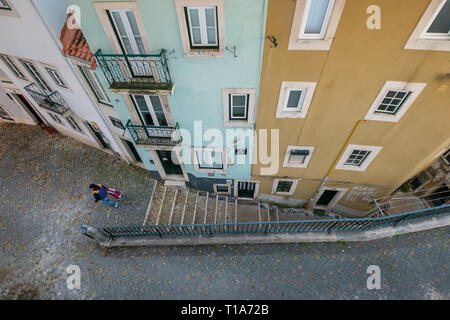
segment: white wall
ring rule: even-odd
[[[116,142],[112,135],[110,130],[97,110],[86,89],[82,85],[78,76],[71,67],[66,57],[62,55],[59,39],[57,40],[53,37],[52,33],[33,5],[32,1],[26,0],[15,0],[13,4],[20,17],[6,16],[0,16],[0,34],[2,35],[0,53],[6,54],[10,56],[32,60],[51,88],[58,91],[75,114],[79,117],[88,121],[94,121],[109,140],[112,148],[118,153],[122,153],[122,150]],[[44,68],[44,64],[55,67],[68,85],[70,89],[66,90],[57,86]],[[20,88],[24,88],[31,81],[25,81],[18,78],[0,60],[0,66],[10,79]],[[16,64],[20,67],[23,73],[32,81],[32,79],[24,69],[16,60]],[[45,111],[45,109],[40,109],[49,123],[53,123]],[[62,14],[65,18],[66,12],[57,12],[53,11],[53,14]],[[24,95],[32,101],[24,89],[22,90]],[[89,139],[95,142],[94,138],[89,135]],[[39,8],[46,10],[52,10],[52,8]],[[81,139],[86,138],[84,134]]]

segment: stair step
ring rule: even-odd
[[[179,187],[184,188],[186,185],[184,180],[165,180],[164,182],[164,186],[177,187]]]
[[[170,219],[174,201],[175,199],[175,194],[177,189],[173,187],[169,187],[165,186],[166,190],[166,193],[163,206],[159,216],[159,225],[169,225],[170,223]]]
[[[184,205],[186,198],[187,194],[187,190],[182,189],[178,189],[177,198],[175,204],[174,210],[170,224],[173,225],[180,225],[181,223],[183,212]]]
[[[157,183],[156,190],[150,206],[150,210],[147,216],[146,226],[147,225],[156,225],[158,217],[159,210],[161,205],[164,188],[161,183]]]
[[[259,222],[258,205],[252,205],[245,202],[238,202],[238,215],[237,222]],[[262,210],[261,213],[263,212]]]

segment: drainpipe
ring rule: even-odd
[[[338,161],[341,157],[347,147],[349,143],[349,142],[354,135],[357,129],[361,123],[367,121],[365,120],[358,120],[357,124],[355,126],[352,131],[350,135],[347,139],[344,145],[341,149],[340,152],[329,169],[326,175],[322,181],[321,184],[314,194],[312,198],[308,201],[308,206],[307,204],[306,210],[309,210],[312,205],[312,204],[316,199],[320,191],[325,184],[329,177],[329,176],[334,169]]]
[[[130,163],[128,159],[128,153],[120,142],[115,135],[113,130],[110,126],[108,121],[105,116],[98,108],[96,103],[80,79],[78,74],[73,65],[69,62],[67,57],[64,57],[64,60],[74,74],[79,84],[80,85],[90,101],[98,115],[103,121],[111,136],[123,155],[125,155],[125,162]],[[60,44],[55,35],[48,24],[37,5],[36,5],[35,1],[30,1],[33,7],[41,19],[41,20],[54,41],[62,56],[62,49]],[[110,150],[114,153],[116,151]]]

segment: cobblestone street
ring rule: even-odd
[[[450,227],[369,242],[224,246],[150,247],[104,249],[79,232],[81,224],[100,225],[130,225],[142,223],[154,182],[146,170],[117,160],[105,153],[57,133],[52,135],[45,134],[40,128],[22,125],[0,124],[0,299],[271,299],[450,299],[449,259]],[[125,191],[125,196],[117,210],[95,203],[88,187],[90,183],[100,183]],[[68,265],[78,265],[81,270],[81,290],[68,290],[66,284]],[[366,286],[368,265],[378,265],[381,270],[381,290],[368,290]]]

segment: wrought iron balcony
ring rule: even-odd
[[[166,55],[166,50],[162,49],[159,54],[103,54],[99,48],[95,55],[96,59],[107,79],[110,86],[109,91],[116,93],[141,94],[150,94],[169,95],[173,93],[174,88],[174,84],[171,80]]]
[[[139,125],[135,125],[129,120],[126,125],[126,127],[129,131],[133,139],[137,145],[156,146],[175,146],[182,142],[182,138],[178,131],[179,127],[177,122],[175,127],[148,126]]]
[[[40,106],[46,109],[61,115],[65,115],[71,111],[67,104],[58,91],[55,91],[50,93],[46,93],[38,87],[35,83],[32,83],[24,88],[39,105]]]

